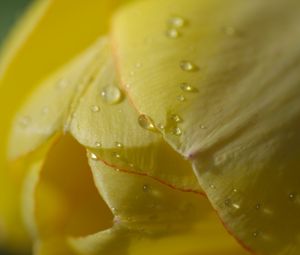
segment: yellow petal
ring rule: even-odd
[[[85,237],[75,239],[71,239],[71,243],[76,251],[80,254],[94,255],[99,254],[109,254],[113,255],[122,254],[134,255],[143,254],[148,254],[185,255],[189,254],[210,255],[225,254],[237,255],[248,254],[234,240],[226,231],[220,223],[205,197],[193,193],[178,191],[159,183],[148,177],[124,173],[107,166],[100,162],[90,159],[90,163],[97,187],[105,200],[113,210],[115,215],[114,226],[110,229]]]
[[[85,149],[77,143],[69,136],[65,136],[57,139],[48,151],[46,159],[43,154],[38,161],[37,157],[35,162],[40,162],[32,165],[31,170],[25,183],[26,193],[24,193],[24,209],[25,219],[35,241],[39,251],[37,254],[53,254],[57,251],[70,249],[65,241],[68,235],[73,236],[83,236],[94,233],[111,226],[112,222],[112,216],[111,212],[99,195],[94,185],[90,170],[87,161]]]
[[[144,2],[120,12],[114,21],[113,39],[116,52],[115,56],[123,84],[130,84],[127,90],[138,110],[150,116],[155,123],[162,122],[167,126],[165,137],[174,147],[193,162],[195,171],[202,186],[228,228],[244,243],[257,252],[265,254],[283,254],[296,255],[300,252],[299,162],[298,158],[300,141],[298,133],[299,125],[299,85],[300,79],[299,72],[300,41],[299,24],[299,2],[291,0],[287,1],[276,0],[271,3],[264,1],[216,1],[178,0],[175,5],[172,1],[156,2]],[[176,126],[170,123],[170,114],[179,114],[183,121]],[[142,67],[132,77],[130,73],[138,62]],[[182,134],[178,136],[174,135],[173,129],[179,128]],[[133,16],[134,12],[142,15]]]
[[[105,60],[101,56],[106,48],[106,40],[99,40],[88,49],[77,57],[67,65],[39,85],[39,88],[34,91],[29,98],[14,117],[9,144],[9,157],[13,159],[23,156],[35,150],[57,132],[63,132],[67,127],[70,121],[72,110],[76,105],[85,88],[89,85],[91,77],[95,71],[95,66],[99,61],[101,65]]]
[[[0,201],[0,221],[3,226],[4,237],[6,243],[11,243],[25,242],[24,231],[21,224],[16,224],[16,221],[22,221],[19,217],[19,203],[20,191],[19,187],[22,182],[22,175],[15,177],[15,171],[11,170],[7,173],[8,166],[6,160],[6,150],[9,127],[15,112],[19,108],[20,104],[24,99],[41,80],[71,59],[90,44],[100,35],[107,31],[108,24],[111,13],[122,1],[91,0],[84,4],[77,2],[66,0],[60,0],[48,1],[44,0],[42,1],[36,1],[21,20],[6,43],[2,51],[0,63],[0,110],[1,108],[0,120],[1,124],[0,129],[2,140],[0,147],[0,182],[1,186]],[[18,179],[17,183],[14,179]],[[19,143],[14,145],[19,146]]]
[[[125,172],[129,172],[141,175],[146,175],[175,188],[197,192],[201,192],[201,190],[191,168],[190,164],[168,146],[156,129],[149,131],[149,127],[143,125],[139,125],[139,114],[134,107],[129,101],[124,91],[119,88],[119,83],[116,77],[116,71],[113,65],[110,49],[108,43],[104,48],[102,57],[105,58],[104,64],[99,62],[94,66],[97,71],[91,75],[89,86],[86,88],[76,108],[72,114],[73,116],[70,125],[70,131],[79,142],[90,149],[94,153],[94,157],[98,158],[107,164]]]

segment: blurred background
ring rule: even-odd
[[[33,0],[0,0],[0,45],[2,45],[4,39],[7,34],[12,26],[23,12],[26,7]]]
[[[32,0],[0,0],[0,48],[3,43],[4,39],[8,34],[10,30],[15,23],[22,14],[28,5]],[[0,255],[20,255],[18,254],[12,254],[5,251],[0,247]]]

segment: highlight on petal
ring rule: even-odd
[[[178,151],[192,162],[199,181],[230,232],[257,253],[276,255],[281,254],[295,255],[300,253],[299,161],[298,157],[300,140],[298,134],[300,115],[299,97],[300,93],[300,57],[299,2],[292,0],[287,1],[277,0],[271,3],[264,1],[214,1],[182,0],[176,1],[176,6],[171,0],[162,2],[146,1],[125,9],[115,16],[112,35],[115,53],[115,59],[123,85],[138,110],[152,119],[155,126],[161,123],[166,127],[163,133],[167,141]],[[180,117],[180,121],[174,121],[174,114]]]

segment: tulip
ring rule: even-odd
[[[4,140],[1,144],[0,160],[1,168],[0,223],[3,243],[11,249],[24,251],[33,247],[34,254],[98,254],[230,255],[254,254],[277,255],[298,255],[300,251],[300,180],[299,161],[300,139],[298,134],[300,107],[298,98],[300,93],[300,58],[299,2],[295,0],[253,1],[184,0],[146,1],[121,1],[90,0],[84,3],[67,0],[35,2],[15,29],[4,47],[0,65],[1,111],[1,130]]]

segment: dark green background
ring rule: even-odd
[[[15,23],[31,1],[32,0],[0,0],[0,46],[1,46],[5,37],[9,32],[11,28]],[[0,255],[19,255],[17,254],[12,254],[8,252],[4,251],[0,246]]]
[[[2,44],[3,40],[9,31],[12,26],[20,16],[24,10],[31,0],[0,0],[0,45]]]

